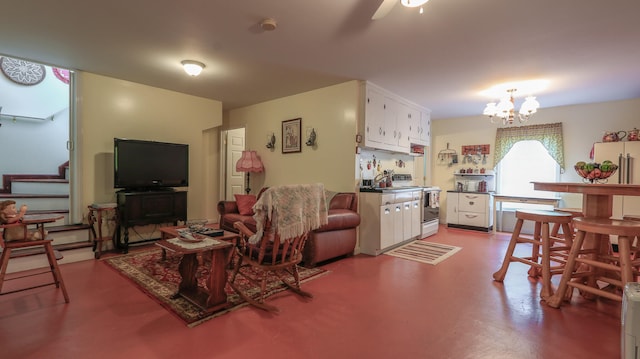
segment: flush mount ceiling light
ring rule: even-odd
[[[271,18],[267,18],[263,20],[262,21],[260,24],[261,29],[265,31],[272,31],[276,29],[277,27],[277,23],[275,19]]]
[[[205,66],[203,63],[197,61],[191,60],[183,60],[181,63],[186,73],[191,76],[198,76],[202,71]]]

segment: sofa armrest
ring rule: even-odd
[[[341,192],[334,195],[329,204],[329,210],[336,209],[347,209],[352,211],[357,212],[358,200],[357,194],[353,192]]]
[[[239,210],[235,201],[219,201],[217,207],[220,216],[231,213],[238,213],[239,215]]]

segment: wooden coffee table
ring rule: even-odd
[[[172,298],[182,297],[206,312],[212,312],[224,308],[228,305],[226,293],[224,289],[227,282],[227,275],[226,268],[232,257],[236,240],[239,236],[235,233],[225,231],[223,236],[205,238],[202,242],[194,243],[184,242],[177,238],[162,239],[155,244],[163,249],[163,250],[182,255],[179,267],[179,271],[182,278],[177,292]],[[197,256],[204,253],[210,254],[211,260],[208,277],[206,281],[206,288],[198,286],[196,275],[199,264]]]

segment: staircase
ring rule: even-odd
[[[70,223],[69,212],[69,198],[70,188],[68,178],[68,162],[61,166],[59,175],[3,175],[3,188],[0,192],[0,200],[10,199],[15,201],[18,207],[23,204],[28,205],[28,214],[59,214],[65,217],[53,223],[47,224],[45,228],[53,240],[53,248],[60,251],[64,258],[59,260],[60,264],[86,260],[94,258],[88,224],[76,224]],[[9,273],[44,267],[49,265],[43,251],[35,251],[26,249],[21,251],[15,251],[9,264],[7,271]]]

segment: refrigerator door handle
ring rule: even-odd
[[[629,153],[627,153],[626,160],[625,171],[626,169],[626,184],[630,184],[631,182],[630,176],[631,170],[630,166],[631,158]]]
[[[620,153],[618,159],[618,183],[621,184],[622,184],[622,180],[623,164],[623,157],[622,153]]]

